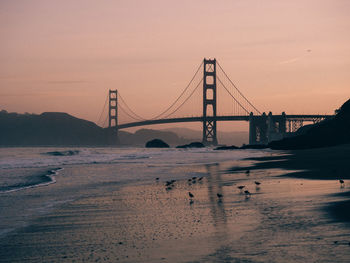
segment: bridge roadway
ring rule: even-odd
[[[118,125],[118,129],[122,129],[141,126],[160,124],[174,123],[189,122],[203,122],[203,117],[185,117],[183,118],[174,118],[162,119],[148,120],[136,122],[122,124]],[[333,115],[285,115],[286,120],[290,120],[311,121],[318,120],[335,116]],[[249,121],[250,115],[242,115],[240,116],[225,116],[207,117],[207,120],[226,121]],[[252,115],[255,117],[267,117],[272,116],[272,118],[276,117],[276,118],[284,116],[282,115]]]

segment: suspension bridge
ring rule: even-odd
[[[109,90],[109,92],[102,110],[97,124],[102,126],[106,126],[108,120],[108,127],[116,131],[128,128],[159,124],[198,122],[202,122],[202,142],[206,145],[218,145],[217,132],[217,122],[224,121],[245,121],[249,122],[249,144],[265,144],[271,141],[281,139],[296,131],[307,122],[315,123],[334,115],[319,115],[315,114],[305,115],[288,115],[284,113],[277,115],[263,113],[256,108],[238,88],[230,78],[216,59],[204,59],[197,69],[187,86],[182,91],[178,97],[162,112],[151,118],[146,118],[136,113],[126,102],[118,90]]]

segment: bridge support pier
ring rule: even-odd
[[[117,143],[119,142],[118,135],[118,97],[117,90],[109,90],[109,102],[108,119],[109,135],[108,134],[109,139],[108,140],[111,145],[119,144]]]
[[[203,66],[204,70],[203,83],[203,137],[202,141],[204,145],[218,145],[217,136],[217,123],[216,119],[217,113],[216,105],[217,100],[216,89],[216,59],[210,60],[204,59]]]
[[[249,117],[249,145],[262,144],[266,144],[272,141],[277,140],[283,139],[285,137],[287,130],[286,124],[287,120],[286,115],[283,111],[282,115],[274,115],[270,112],[267,117],[264,112],[261,116],[254,116],[252,112]]]
[[[267,135],[267,117],[265,113],[264,113],[260,116],[254,116],[253,113],[250,113],[249,120],[249,144],[251,145],[262,144],[266,144],[268,140]]]
[[[109,116],[108,114],[109,120],[109,128],[114,127],[117,129],[118,123],[118,114],[117,95],[117,90],[109,90]]]
[[[286,115],[284,111],[282,114],[282,115],[273,116],[271,112],[268,115],[268,137],[267,135],[268,142],[270,142],[276,140],[280,140],[284,138],[286,133]]]

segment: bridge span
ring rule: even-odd
[[[280,139],[284,137],[288,134],[290,134],[302,127],[304,122],[311,122],[316,123],[324,119],[332,117],[334,115],[287,115],[283,113],[280,115],[273,115],[270,112],[267,116],[264,112],[262,115],[252,115],[254,114],[237,116],[224,116],[206,117],[207,121],[249,121],[249,144],[260,144],[267,143],[275,139]],[[152,125],[176,123],[195,122],[204,122],[204,117],[185,117],[181,118],[177,118],[159,119],[140,121],[122,124],[121,124],[116,127],[118,130],[136,127]]]
[[[249,144],[266,144],[271,141],[278,140],[290,135],[304,125],[304,122],[308,122],[317,123],[334,115],[320,115],[316,114],[302,115],[295,114],[289,115],[283,113],[279,115],[273,115],[270,111],[268,114],[260,112],[243,94],[236,86],[228,76],[216,59],[204,59],[189,83],[176,100],[164,111],[155,117],[147,119],[135,113],[128,105],[117,90],[109,90],[109,108],[108,115],[109,127],[118,130],[149,125],[194,122],[201,122],[203,134],[202,142],[206,145],[217,145],[217,121],[245,121],[249,122]],[[199,102],[202,104],[200,111],[192,115],[196,115],[199,117],[175,117],[174,114],[189,100],[196,90],[202,93],[192,97],[203,99]],[[217,113],[217,86],[222,87],[223,94],[233,103],[230,113]],[[201,68],[203,69],[203,75],[198,83],[192,90],[189,88]],[[133,120],[125,123],[118,123],[119,119],[119,110]],[[189,115],[191,111],[186,111],[182,115]],[[217,64],[219,74],[217,76]],[[202,83],[202,91],[199,88]],[[175,106],[177,102],[180,106]],[[230,85],[231,89],[226,85]]]
[[[204,118],[202,117],[184,117],[182,118],[174,118],[162,119],[148,120],[121,124],[117,126],[118,130],[123,129],[150,125],[165,124],[175,123],[196,122],[203,122]],[[315,123],[323,119],[328,118],[334,115],[285,115],[286,121],[300,121],[313,122]],[[241,116],[225,116],[207,117],[208,120],[223,121],[249,121],[250,116],[243,115]],[[272,115],[272,118],[277,118],[283,115]]]
[[[163,124],[173,123],[192,122],[203,122],[205,118],[201,117],[184,117],[182,118],[176,118],[162,119],[150,120],[135,122],[118,125],[118,129],[123,129],[133,127],[144,126],[148,125]],[[223,121],[247,121],[249,120],[249,116],[217,116],[215,117],[207,117],[208,120]]]

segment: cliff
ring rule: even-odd
[[[333,146],[337,145],[350,143],[350,99],[344,103],[338,111],[337,109],[337,114],[331,119],[325,120],[317,124],[312,125],[303,130],[300,134],[293,137],[283,139],[283,140],[271,142],[268,146],[272,149],[301,149],[316,148]]]

